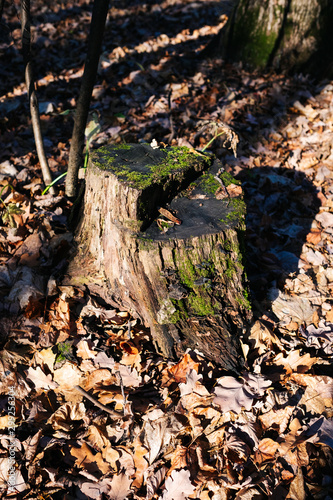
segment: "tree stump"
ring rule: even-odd
[[[160,353],[168,357],[179,355],[189,348],[194,348],[227,369],[237,370],[243,365],[239,337],[251,315],[239,241],[245,227],[244,220],[245,207],[241,194],[241,188],[231,176],[223,171],[221,163],[211,155],[204,155],[184,147],[154,149],[146,144],[136,145],[105,146],[92,154],[87,171],[84,205],[76,236],[78,251],[68,270],[71,284],[84,284],[96,291],[96,286],[103,287],[105,296],[141,320],[145,326],[150,327],[153,340]]]

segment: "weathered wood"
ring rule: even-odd
[[[238,194],[242,189],[234,184],[228,186],[230,198],[224,186],[233,181],[229,174],[220,173],[222,164],[217,160],[184,148],[154,149],[147,145],[101,148],[92,157],[88,168],[83,214],[77,231],[78,253],[68,270],[72,282],[85,283],[89,286],[103,285],[109,297],[149,326],[157,348],[165,356],[180,354],[188,347],[195,348],[228,369],[235,369],[242,364],[239,336],[250,314],[238,235],[244,230],[244,203]],[[158,213],[160,207],[168,209],[177,218],[171,216],[179,225]]]

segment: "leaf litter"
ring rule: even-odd
[[[126,312],[107,306],[85,290],[61,284],[73,241],[68,218],[72,207],[59,184],[58,196],[41,195],[44,188],[28,122],[28,108],[23,80],[16,5],[8,5],[3,15],[11,39],[3,42],[1,54],[6,81],[0,82],[2,106],[0,168],[1,209],[0,244],[1,339],[0,490],[1,498],[156,499],[325,498],[332,498],[332,380],[331,371],[333,308],[333,174],[332,152],[333,82],[314,82],[306,76],[256,75],[237,65],[227,65],[219,57],[201,58],[200,52],[223,25],[230,10],[229,2],[165,2],[130,3],[125,8],[117,1],[111,7],[92,107],[100,122],[90,147],[110,142],[160,142],[203,149],[207,145],[222,160],[226,170],[242,181],[247,205],[246,256],[254,313],[253,325],[242,339],[247,369],[241,374],[227,373],[192,350],[176,363],[163,359],[156,354],[148,331]],[[92,7],[84,1],[60,5],[48,2],[34,4],[32,17],[39,16],[34,25],[38,87],[46,145],[54,178],[66,169],[73,118],[84,58],[81,42],[86,39]],[[15,494],[8,493],[9,446],[15,443]],[[8,394],[15,387],[15,442],[9,435]],[[235,157],[227,146],[235,147],[235,136],[240,138]],[[52,46],[61,43],[62,57]]]

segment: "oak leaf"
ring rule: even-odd
[[[195,488],[190,480],[190,471],[183,469],[179,471],[174,470],[169,477],[165,480],[165,490],[163,494],[158,500],[184,500],[190,495],[194,492]]]
[[[31,367],[26,371],[27,375],[27,379],[31,380],[34,384],[37,389],[40,388],[46,390],[54,389],[58,387],[58,384],[52,380],[52,375],[50,374],[46,375],[38,365],[36,369],[35,369]]]
[[[70,454],[76,458],[75,466],[82,468],[93,474],[97,472],[102,472],[104,475],[111,471],[111,466],[103,460],[102,454],[99,452],[94,454],[89,446],[83,441],[78,448],[72,447],[70,449]]]

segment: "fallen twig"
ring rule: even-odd
[[[124,415],[118,411],[112,410],[106,406],[102,404],[96,399],[83,389],[80,386],[76,385],[75,388],[76,389],[84,396],[96,406],[105,411],[114,417],[119,418],[124,418]]]

